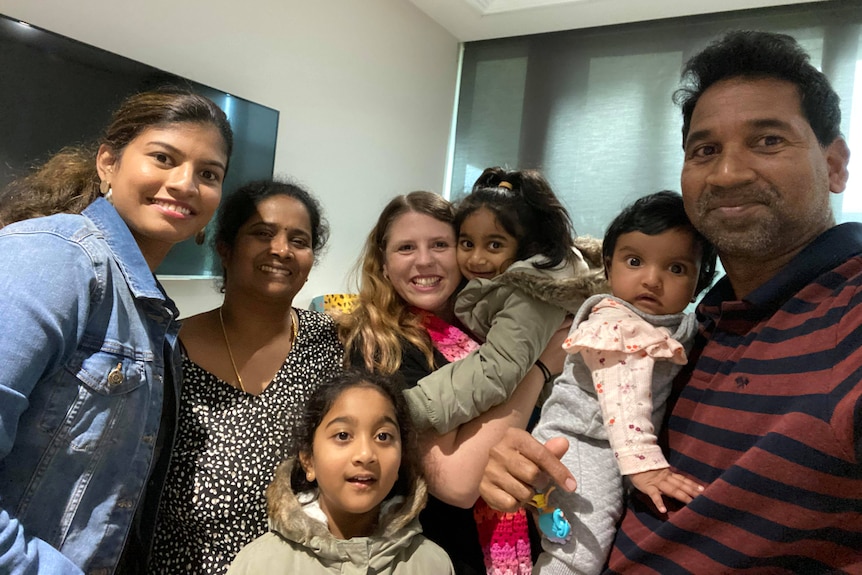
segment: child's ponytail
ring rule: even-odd
[[[525,221],[525,228],[531,245],[529,249],[532,254],[541,254],[547,258],[545,262],[534,264],[538,269],[549,269],[557,266],[562,262],[571,260],[575,233],[569,213],[555,194],[547,180],[537,170],[524,170],[519,172],[515,172],[522,197],[530,212],[532,220],[528,225]]]
[[[551,269],[573,258],[574,231],[570,216],[551,188],[546,179],[537,170],[508,171],[500,167],[492,167],[484,170],[475,183],[470,194],[461,201],[457,207],[455,223],[458,230],[465,217],[480,207],[485,206],[493,212],[501,224],[519,243],[516,258],[521,261],[541,254],[545,259],[532,265],[539,269]]]
[[[506,179],[508,172],[501,167],[491,167],[485,169],[473,185],[471,193],[475,193],[480,190],[487,189],[499,188],[501,182],[510,181]],[[508,189],[512,189],[512,187],[508,187]]]

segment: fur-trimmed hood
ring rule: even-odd
[[[246,546],[238,555],[228,571],[229,575],[256,575],[263,573],[270,575],[365,575],[372,573],[379,575],[455,575],[450,560],[442,549],[422,535],[417,515],[424,505],[426,498],[426,488],[423,480],[417,480],[412,492],[406,497],[393,497],[382,504],[378,527],[372,535],[344,540],[333,537],[326,524],[326,517],[318,503],[317,490],[295,494],[290,485],[290,474],[297,462],[292,459],[283,463],[276,471],[275,478],[267,491],[268,509],[271,530]]]
[[[343,557],[343,550],[337,549],[347,541],[335,538],[330,532],[318,503],[316,492],[294,493],[290,483],[290,475],[294,465],[298,465],[295,459],[289,459],[280,465],[271,484],[267,490],[267,508],[271,529],[288,539],[313,550],[319,554]],[[423,478],[417,478],[413,491],[406,497],[394,497],[381,505],[381,514],[376,532],[367,538],[376,549],[376,553],[385,554],[406,544],[421,531],[417,517],[426,504],[427,488]]]
[[[550,303],[564,309],[570,313],[576,313],[584,301],[591,296],[600,293],[607,293],[609,289],[605,276],[602,258],[602,244],[600,240],[588,237],[580,237],[575,240],[574,257],[572,261],[550,269],[537,269],[533,264],[541,260],[541,256],[514,263],[503,273],[491,280],[478,280],[482,282],[493,282],[518,288],[536,299]],[[460,296],[469,298],[471,290],[466,289]],[[476,294],[477,299],[484,297],[480,289]]]

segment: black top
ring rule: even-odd
[[[485,575],[486,571],[481,547],[472,508],[465,509],[450,505],[429,494],[427,506],[419,515],[424,535],[442,547],[449,555],[454,566],[456,575]],[[420,379],[430,374],[432,370],[428,368],[424,354],[412,344],[402,340],[402,363],[399,371],[405,381],[406,387],[414,387]],[[434,359],[436,367],[444,366],[448,362],[435,348]]]
[[[224,574],[235,555],[242,547],[267,531],[265,490],[273,478],[274,470],[290,450],[294,428],[312,392],[341,368],[343,351],[331,318],[320,313],[297,309],[299,324],[297,338],[284,363],[270,384],[257,396],[248,394],[219,379],[184,356],[179,426],[159,511],[154,546],[148,573],[189,573],[212,575]]]

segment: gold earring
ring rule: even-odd
[[[197,245],[201,245],[205,242],[206,238],[206,229],[204,228],[195,233],[194,240]]]

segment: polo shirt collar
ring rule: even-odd
[[[746,296],[743,301],[751,307],[765,309],[779,309],[785,302],[818,277],[853,257],[862,255],[862,223],[851,222],[835,226],[827,230],[816,238],[798,254],[770,280]],[[725,302],[734,301],[736,298],[728,277],[724,276],[705,296],[701,304],[705,308],[716,308]]]

